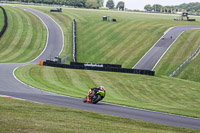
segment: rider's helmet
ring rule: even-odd
[[[100,90],[103,91],[104,91],[104,86],[100,86]]]

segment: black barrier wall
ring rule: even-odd
[[[53,61],[50,61],[48,60],[44,62],[43,65],[55,67],[66,68],[72,69],[76,69],[93,70],[100,71],[117,72],[125,73],[140,74],[154,76],[155,74],[155,72],[154,71],[146,70],[135,69],[121,68],[121,65],[109,64],[104,64],[88,63],[77,63],[71,62],[70,65],[63,64],[59,64]]]
[[[90,63],[83,63],[71,62],[70,65],[73,66],[80,66],[84,67],[82,66],[88,67],[86,66],[91,67],[100,67],[113,68],[121,68],[121,65],[115,64],[104,64]]]
[[[76,22],[74,18],[73,23],[73,61],[76,62],[77,62],[77,45],[76,32]]]
[[[4,16],[4,25],[1,31],[0,32],[0,37],[3,35],[7,28],[8,24],[7,16],[6,12],[4,8],[0,6],[1,10],[2,9]]]

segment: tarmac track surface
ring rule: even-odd
[[[17,80],[13,74],[14,70],[19,67],[24,65],[33,64],[38,64],[42,60],[50,59],[50,57],[56,57],[62,51],[63,43],[63,34],[61,28],[49,17],[43,13],[32,9],[19,7],[34,14],[39,17],[45,24],[48,30],[48,37],[47,46],[43,52],[39,57],[32,61],[28,63],[0,63],[0,95],[9,96],[9,97],[18,98],[30,101],[48,104],[61,106],[79,109],[84,110],[97,112],[112,115],[130,118],[134,119],[147,121],[161,124],[187,128],[200,129],[200,119],[169,114],[139,109],[127,107],[111,104],[103,103],[101,102],[97,104],[93,104],[83,103],[81,99],[73,98],[56,94],[55,94],[37,89],[24,84]]]

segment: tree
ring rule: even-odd
[[[97,1],[95,0],[87,0],[86,3],[86,7],[89,8],[95,8],[93,9],[97,8]]]
[[[103,7],[104,0],[97,0],[97,6],[99,7]]]
[[[200,15],[200,8],[198,11],[197,9],[196,15]]]
[[[118,9],[123,11],[125,6],[125,3],[122,1],[118,2],[118,3],[116,7]]]
[[[106,7],[110,9],[114,9],[115,5],[113,0],[108,0],[106,4]]]
[[[77,7],[85,7],[86,6],[85,3],[86,5],[86,0],[74,0],[74,6]]]
[[[149,3],[148,5],[145,5],[144,9],[147,11],[152,11],[153,8],[152,7]]]
[[[152,9],[156,12],[160,12],[160,11],[162,7],[162,5],[156,4],[155,3],[152,7]],[[171,9],[170,7],[169,9]]]

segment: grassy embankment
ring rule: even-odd
[[[1,31],[4,25],[4,17],[2,9],[0,9],[0,31]]]
[[[106,72],[90,71],[76,70],[56,68],[40,66],[36,65],[26,66],[17,69],[15,73],[19,79],[25,83],[37,88],[56,93],[80,98],[84,98],[90,88],[95,86],[104,85],[107,91],[106,97],[103,101],[117,104],[140,108],[170,113],[196,117],[200,118],[200,97],[199,99],[200,91],[200,83],[193,82],[177,79],[166,77],[158,77],[146,76],[129,74]]]
[[[180,132],[189,133],[194,133],[199,131],[195,130],[167,126],[140,121],[135,120],[126,118],[124,118],[97,113],[84,111],[61,107],[54,106],[35,103],[24,101],[10,99],[4,98],[0,98],[0,111],[1,109],[0,118],[0,131],[3,132],[26,133],[24,132],[30,133],[35,132],[39,133],[40,132],[44,133],[49,132],[47,133],[64,132],[122,132],[128,132],[153,133],[157,132],[162,133],[182,133]]]
[[[0,40],[0,61],[1,63],[12,62],[27,62],[32,60],[38,56],[43,50],[46,44],[46,33],[47,35],[46,29],[42,22],[37,17],[32,14],[20,9],[8,6],[3,6],[5,9],[7,13],[8,17],[8,27],[6,31]]]

